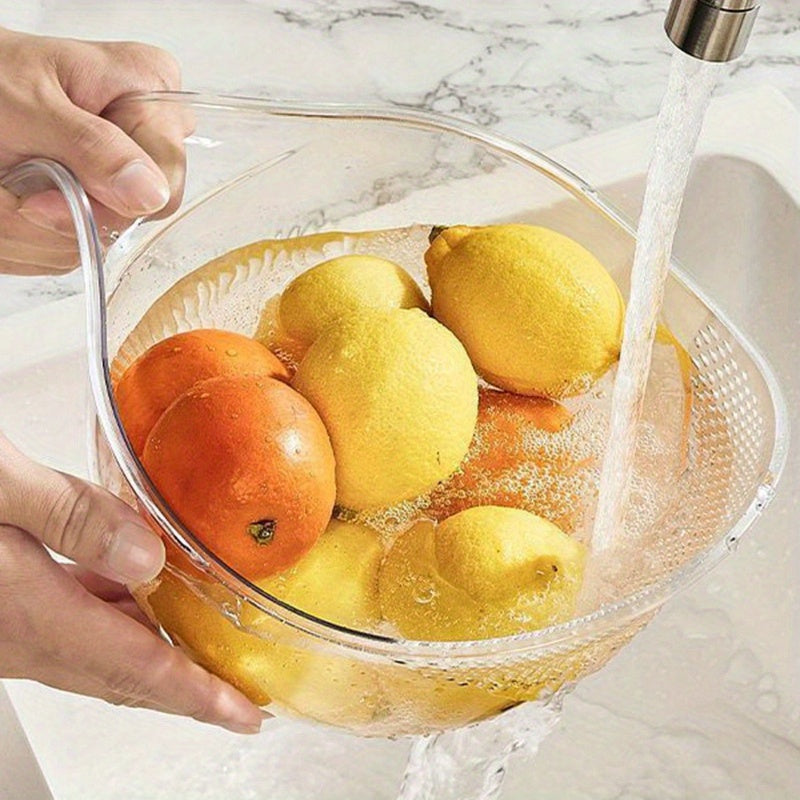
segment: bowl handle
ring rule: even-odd
[[[125,437],[111,401],[112,393],[110,382],[106,328],[105,282],[103,269],[104,253],[91,207],[87,194],[73,173],[63,165],[50,159],[36,158],[22,163],[0,177],[0,186],[21,197],[55,187],[63,194],[75,228],[81,268],[83,273],[86,296],[86,330],[90,384],[97,413],[102,424],[117,431],[121,441]]]
[[[76,232],[81,267],[83,269],[87,293],[92,293],[99,288],[102,289],[102,276],[103,250],[88,197],[82,186],[72,172],[60,163],[49,159],[37,158],[22,163],[0,177],[0,186],[21,198],[48,189],[54,185],[63,195],[68,207]]]

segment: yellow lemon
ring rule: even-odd
[[[461,512],[447,519],[436,528],[430,522],[419,523],[397,539],[384,560],[379,577],[380,602],[384,616],[407,638],[429,640],[469,640],[512,635],[565,621],[572,613],[583,574],[586,549],[543,518],[519,509],[491,506],[478,506]]]
[[[418,308],[428,311],[428,304],[416,283],[400,266],[386,259],[369,255],[343,255],[318,264],[293,280],[282,293],[279,308],[279,317],[282,328],[290,337],[308,347],[329,323],[341,317],[355,315],[363,308],[391,309],[398,308]]]
[[[263,649],[262,660],[265,685],[272,699],[290,712],[326,723],[356,729],[372,720],[381,697],[377,674],[368,663],[329,647],[329,652],[308,647],[309,641],[302,641],[285,630],[285,626],[249,605],[242,608],[241,621],[244,626],[275,643]],[[261,589],[299,609],[330,622],[357,630],[373,630],[381,619],[376,580],[384,550],[378,533],[366,527],[332,520],[329,526],[312,549],[292,568],[281,574],[258,582]]]
[[[332,519],[326,530],[314,546],[295,566],[284,572],[259,582],[259,588],[292,606],[329,622],[360,630],[373,630],[381,618],[377,586],[378,570],[384,553],[380,535],[371,528]],[[251,626],[262,615],[249,605],[242,613],[243,624]]]
[[[446,229],[434,239],[425,256],[431,288],[433,315],[455,333],[466,348],[478,372],[492,384],[517,393],[562,397],[583,392],[619,358],[625,308],[617,285],[599,261],[581,245],[566,236],[546,228],[517,224],[476,228],[460,226]]]
[[[432,522],[420,522],[397,538],[385,558],[379,576],[379,594],[383,615],[406,639],[431,640],[473,640],[472,629],[480,624],[481,606],[462,590],[446,582],[438,572],[435,551],[435,529]]]
[[[270,672],[263,659],[270,647],[268,643],[237,628],[219,609],[225,603],[233,607],[232,598],[224,587],[203,581],[189,581],[165,569],[159,576],[157,588],[144,595],[137,591],[137,601],[145,610],[193,660],[243,692],[253,702],[262,706],[270,703],[271,697],[266,685]]]
[[[334,450],[336,465],[337,503],[349,509],[362,510],[382,508],[423,493],[451,474],[458,466],[469,447],[477,419],[477,379],[465,349],[451,332],[420,310],[363,310],[358,315],[342,318],[328,326],[312,344],[299,366],[292,385],[313,404],[326,425]]]
[[[357,730],[372,719],[381,697],[376,673],[368,664],[338,652],[313,649],[310,639],[247,603],[241,603],[238,612],[240,629],[221,612],[222,605],[234,610],[238,605],[223,587],[206,581],[188,582],[165,570],[156,589],[140,600],[147,611],[199,663],[241,690],[254,702],[264,706],[273,700],[290,713]],[[383,552],[379,534],[363,526],[333,521],[314,546],[292,569],[259,582],[260,588],[302,610],[329,621],[355,629],[372,629],[381,620],[376,581]]]

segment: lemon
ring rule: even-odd
[[[310,637],[299,633],[248,603],[239,604],[239,628],[220,612],[221,605],[237,606],[225,588],[208,582],[188,582],[165,570],[157,588],[142,601],[155,619],[199,663],[238,688],[259,706],[274,701],[287,712],[327,723],[355,729],[371,720],[381,697],[375,669],[363,661],[310,647]],[[313,548],[290,570],[259,582],[260,588],[299,609],[344,627],[370,630],[381,620],[376,579],[384,550],[377,532],[354,524],[332,521]]]
[[[377,574],[383,555],[383,548],[379,534],[370,528],[332,519],[326,530],[312,548],[295,566],[284,572],[259,582],[261,589],[295,607],[315,616],[336,624],[361,630],[372,630],[381,619],[377,588]],[[250,605],[242,613],[243,624],[250,626],[261,615]]]
[[[242,609],[241,620],[245,627],[274,642],[271,646],[266,641],[262,654],[262,668],[266,688],[273,700],[292,713],[326,723],[356,729],[372,720],[381,697],[377,674],[371,665],[354,657],[343,656],[331,647],[328,652],[309,648],[309,641],[285,631],[286,627],[249,604]],[[284,573],[258,582],[261,589],[299,609],[330,622],[356,630],[373,630],[381,618],[377,589],[377,576],[383,553],[383,547],[378,533],[363,526],[332,520],[327,529],[314,546],[296,565]]]
[[[585,548],[547,520],[520,509],[491,506],[478,506],[461,512],[447,519],[436,528],[429,522],[419,523],[396,540],[383,562],[379,578],[380,603],[384,615],[406,638],[428,640],[468,640],[512,635],[565,621],[571,615],[583,575]]]
[[[385,507],[425,492],[452,473],[467,452],[477,419],[477,379],[465,349],[450,331],[420,310],[362,310],[358,315],[344,317],[329,325],[312,344],[299,366],[292,385],[311,402],[325,423],[334,449],[338,505],[358,511]]]
[[[379,576],[379,597],[384,618],[395,626],[405,638],[436,641],[480,638],[471,634],[478,625],[483,609],[466,592],[446,582],[438,572],[435,551],[435,529],[433,524],[424,520],[399,536],[385,557]]]
[[[148,613],[192,659],[241,691],[255,704],[263,706],[271,702],[271,697],[266,685],[270,672],[264,661],[265,653],[269,652],[270,645],[236,627],[220,610],[221,605],[233,599],[223,586],[197,581],[189,581],[165,569],[159,576],[157,587],[144,596],[137,592],[137,600]]]
[[[428,311],[428,304],[416,283],[400,266],[386,259],[369,255],[343,255],[318,264],[294,279],[282,293],[279,309],[280,324],[287,335],[307,348],[329,323],[341,317],[354,315],[364,308],[392,309],[397,308],[419,308]]]
[[[478,372],[493,385],[522,394],[538,394],[556,398],[580,393],[585,390],[619,358],[625,308],[617,285],[599,261],[576,241],[547,228],[514,224],[478,228],[458,227],[445,229],[433,241],[425,256],[431,288],[433,315],[454,332],[466,348]]]
[[[577,589],[576,573],[583,563],[583,547],[544,518],[520,509],[495,506],[477,506],[459,513],[443,521],[437,529],[435,539],[435,554],[440,576],[447,582],[464,590],[475,600],[508,604],[526,594],[537,594],[542,600],[541,619],[563,615],[555,606],[564,594],[564,589]]]

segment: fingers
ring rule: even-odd
[[[42,154],[62,162],[72,170],[89,195],[113,211],[129,219],[158,212],[170,201],[170,187],[165,176],[150,156],[116,125],[76,106],[65,97],[53,99],[49,115],[51,124],[38,135],[38,143]]]
[[[4,676],[31,678],[65,690],[91,695],[122,705],[147,707],[193,717],[241,733],[256,733],[264,715],[239,692],[193,663],[182,653],[157,637],[152,631],[85,591],[83,587],[48,557],[44,549],[18,529],[0,525],[0,597],[5,611],[0,623],[0,667]]]
[[[120,583],[138,583],[152,579],[163,567],[165,556],[164,545],[130,507],[100,487],[49,469],[32,461],[14,449],[7,440],[0,436],[0,520],[21,528],[57,552],[96,572]]]
[[[77,564],[63,564],[62,568],[83,586],[89,593],[105,602],[115,603],[131,596],[126,586],[91,571]]]
[[[98,190],[93,179],[103,184],[106,179],[99,165],[93,163],[93,173],[87,176],[86,167],[77,167],[70,163],[68,155],[63,154],[59,157],[73,169],[92,199],[92,208],[98,229],[106,245],[111,243],[108,234],[112,231],[121,232],[129,226],[133,217],[146,214],[155,218],[166,217],[178,208],[183,197],[186,167],[184,139],[194,128],[193,114],[180,103],[124,101],[112,105],[106,113],[106,120],[118,129],[117,136],[129,137],[152,161],[166,185],[166,203],[161,196],[150,210],[143,209],[136,212],[109,199],[108,191]],[[65,201],[58,191],[49,191],[27,197],[21,204],[20,213],[27,221],[35,223],[46,230],[74,237],[74,227]]]
[[[121,612],[149,628],[155,629],[155,627],[146,615],[136,603],[126,586],[106,578],[79,565],[69,563],[60,565],[91,594]]]
[[[194,130],[194,115],[183,104],[164,101],[156,102],[123,101],[107,108],[103,115],[124,131],[151,156],[167,179],[170,191],[170,199],[164,207],[153,216],[157,218],[167,216],[177,208],[183,195],[185,178],[186,162],[184,139]]]
[[[178,103],[115,103],[130,93],[180,89],[180,71],[176,61],[162,49],[135,43],[94,43],[36,37],[2,31],[2,62],[13,65],[13,72],[0,79],[0,107],[3,111],[3,141],[0,150],[0,172],[34,155],[52,158],[69,166],[92,199],[99,232],[124,231],[137,216],[166,216],[179,205],[183,190],[185,167],[183,139],[192,128],[185,109]],[[75,239],[65,203],[49,191],[19,200],[12,195],[13,206],[4,210],[0,201],[0,229],[5,231],[4,239],[18,243],[13,249],[0,241],[0,271],[24,274],[45,274],[73,268],[78,261],[73,241],[57,241],[58,234]]]
[[[62,140],[72,138],[63,151],[64,162],[73,169],[90,194],[109,209],[127,218],[163,212],[168,203],[174,211],[182,192],[184,168],[183,139],[189,130],[184,121],[185,113],[178,104],[121,103],[116,113],[114,101],[130,93],[180,89],[180,67],[174,58],[164,50],[140,43],[95,43],[81,59],[72,58],[59,71],[60,82],[72,108],[82,110],[97,121],[93,122],[74,114],[68,114],[74,125]],[[84,143],[95,157],[94,138],[107,145],[104,164],[97,161],[89,166],[79,158]],[[72,163],[73,152],[79,163]],[[122,139],[113,133],[122,131]]]
[[[31,216],[23,206],[22,202],[13,194],[0,187],[0,271],[18,274],[45,273],[57,273],[71,269],[78,263],[79,257],[74,237],[66,236],[59,231],[52,228],[49,219],[37,217],[35,213]]]
[[[26,219],[34,222],[46,230],[51,230],[74,241],[76,237],[75,227],[65,199],[59,191],[54,189],[44,191],[25,197],[21,202],[19,213]],[[114,231],[117,235],[129,227],[131,220],[117,214],[91,198],[89,198],[93,216],[102,244],[109,247],[116,238],[111,235]]]

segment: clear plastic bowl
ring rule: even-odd
[[[195,132],[186,139],[187,185],[182,207],[165,221],[137,223],[104,255],[85,196],[68,171],[49,162],[31,162],[11,177],[19,186],[41,175],[55,182],[67,197],[75,217],[87,283],[90,368],[98,421],[92,443],[96,480],[136,505],[168,542],[168,566],[154,584],[134,590],[138,600],[168,635],[201,663],[236,684],[271,711],[343,727],[361,735],[397,736],[455,728],[529,700],[542,700],[596,670],[639,631],[670,596],[714,567],[731,549],[768,503],[785,457],[787,426],[782,399],[769,368],[741,333],[674,267],[667,287],[663,317],[693,359],[689,465],[675,480],[675,491],[651,527],[640,555],[612,594],[566,624],[506,638],[464,642],[421,642],[347,629],[311,616],[266,594],[217,559],[178,519],[157,493],[126,441],[113,401],[112,378],[148,346],[170,334],[195,327],[231,327],[253,335],[265,299],[307,263],[361,246],[349,233],[435,224],[481,225],[510,221],[536,222],[563,231],[589,248],[608,268],[626,294],[635,238],[631,226],[584,181],[542,154],[472,126],[428,114],[336,106],[289,106],[249,99],[175,93],[134,97],[124,102],[147,105],[147,113],[193,117]],[[279,246],[263,241],[332,232],[298,256],[287,258]],[[419,241],[395,256],[414,270]]]

